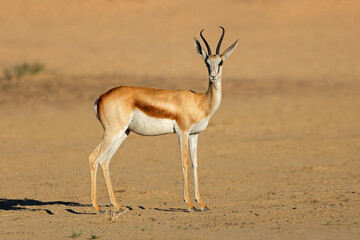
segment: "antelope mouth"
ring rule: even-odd
[[[215,82],[218,78],[218,76],[212,77],[214,76],[210,76],[209,78],[211,82]]]

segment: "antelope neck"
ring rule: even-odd
[[[221,100],[221,77],[220,77],[214,82],[213,82],[209,80],[209,86],[207,91],[205,94],[205,99],[204,103],[206,104],[206,108],[208,108],[208,114],[212,115],[218,108],[220,104]]]

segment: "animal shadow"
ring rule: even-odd
[[[166,208],[168,209],[160,208],[154,208],[154,210],[168,212],[189,212],[189,211],[188,209],[178,208]]]
[[[51,215],[55,214],[53,212],[45,208],[26,208],[29,207],[38,206],[59,205],[69,206],[80,207],[85,207],[90,205],[84,205],[79,203],[73,202],[55,201],[47,202],[31,199],[10,199],[0,198],[0,210],[11,211],[16,211],[20,210],[29,211],[43,211],[50,215]]]

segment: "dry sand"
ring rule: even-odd
[[[92,235],[105,239],[360,239],[360,27],[360,3],[354,0],[252,1],[180,1],[176,3],[160,0],[114,1],[87,1],[5,0],[0,3],[0,76],[0,239],[70,239],[72,232],[83,233],[78,239],[91,239]],[[110,169],[117,198],[127,211],[114,221],[109,221],[105,215],[95,215],[90,202],[90,177],[87,157],[102,138],[102,129],[93,113],[93,103],[97,96],[114,86],[129,85],[205,91],[207,87],[206,69],[194,49],[192,39],[202,28],[206,28],[204,34],[214,50],[220,33],[219,24],[227,29],[222,49],[240,39],[236,50],[224,65],[222,105],[199,138],[199,174],[202,197],[211,211],[188,213],[182,198],[182,171],[176,135],[144,138],[131,133],[111,162]],[[6,76],[6,70],[24,62],[45,64],[45,70],[37,75],[29,75],[19,78]],[[111,210],[104,182],[98,174],[98,198],[103,210]]]

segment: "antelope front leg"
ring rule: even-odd
[[[194,134],[189,136],[189,140],[190,158],[192,163],[193,171],[194,182],[195,192],[195,199],[201,206],[201,210],[209,210],[203,202],[200,196],[198,178],[197,171],[198,167],[197,158],[197,148],[198,138],[198,134]]]
[[[189,155],[188,142],[189,134],[186,132],[182,132],[178,134],[179,138],[180,151],[181,155],[182,163],[183,174],[184,184],[184,200],[189,206],[189,211],[194,211],[196,210],[194,206],[191,202],[189,197],[188,188],[188,175]]]

